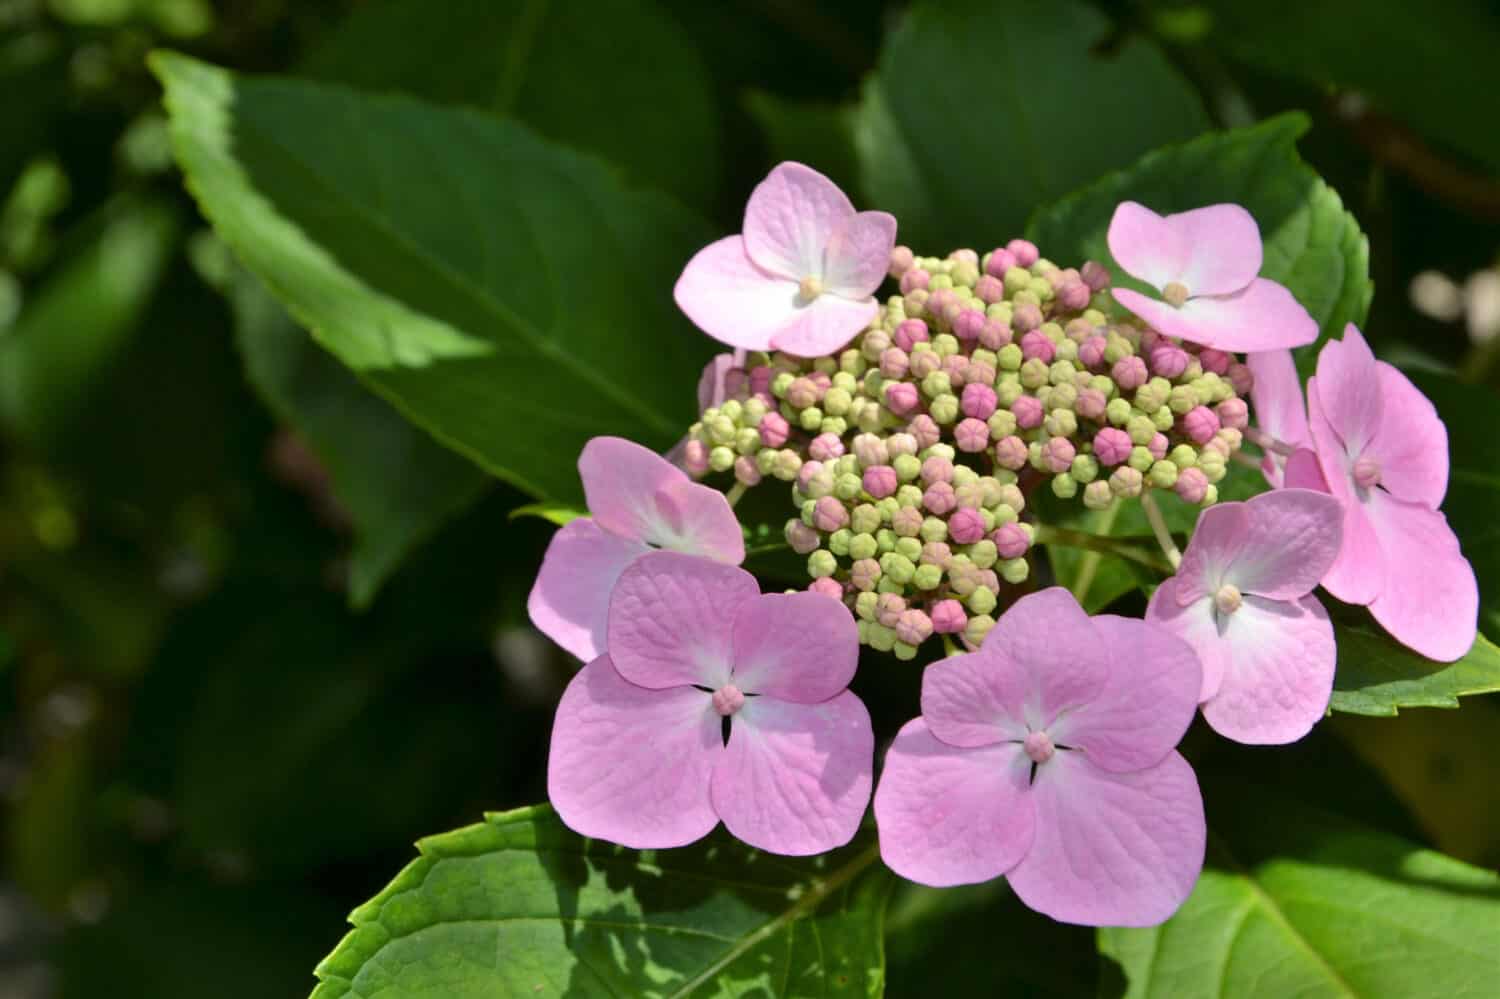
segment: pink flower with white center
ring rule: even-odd
[[[1261,351],[1299,346],[1316,340],[1318,325],[1284,286],[1257,276],[1262,264],[1262,243],[1256,222],[1246,209],[1234,204],[1218,204],[1162,217],[1139,203],[1125,201],[1116,208],[1106,237],[1111,252],[1123,271],[1157,289],[1162,301],[1126,288],[1112,288],[1115,300],[1164,334],[1228,352]]]
[[[1324,715],[1331,695],[1336,663],[1335,635],[1327,613],[1312,591],[1338,556],[1342,538],[1342,508],[1327,494],[1301,489],[1284,489],[1256,496],[1248,501],[1219,503],[1202,513],[1176,574],[1158,587],[1148,606],[1145,619],[1183,638],[1198,654],[1204,673],[1199,698],[1205,718],[1218,733],[1245,744],[1284,744],[1302,738]]]
[[[588,442],[579,457],[578,468],[592,519],[578,518],[557,531],[551,540],[527,604],[532,624],[567,651],[587,663],[603,653],[610,594],[619,575],[639,556],[658,548],[696,555],[734,566],[745,560],[743,532],[723,493],[694,482],[681,470],[645,447],[618,437],[595,437]]]
[[[753,191],[746,207],[742,234],[718,240],[697,253],[688,264],[673,290],[676,302],[694,323],[719,341],[742,349],[783,351],[803,358],[837,352],[875,318],[880,308],[872,295],[886,276],[896,232],[896,219],[886,212],[857,212],[845,194],[824,175],[800,163],[786,162],[775,167]]]
[[[722,821],[732,834],[754,847],[785,855],[811,855],[844,845],[855,835],[870,797],[874,739],[866,706],[847,688],[858,663],[858,634],[852,617],[838,601],[820,593],[761,594],[753,576],[738,568],[676,553],[652,553],[630,564],[615,587],[609,613],[608,652],[591,662],[572,679],[557,708],[547,773],[549,796],[562,821],[576,832],[636,848],[666,848],[694,842]]]
[[[1251,393],[1257,427],[1262,434],[1292,449],[1311,447],[1311,434],[1308,424],[1300,378],[1290,349],[1247,354],[1245,362],[1254,377]],[[1283,485],[1288,456],[1267,447],[1261,463],[1262,470],[1270,484],[1276,488]]]
[[[1202,679],[1197,657],[1184,641],[1148,622],[1112,616],[1089,617],[1066,590],[1054,587],[1021,598],[1002,616],[977,652],[935,662],[923,673],[922,716],[904,725],[889,751],[874,802],[883,860],[901,876],[935,887],[978,882],[1004,875],[1023,903],[1060,921],[1093,925],[1152,925],[1167,919],[1190,893],[1203,866],[1206,831],[1202,799],[1193,770],[1175,748],[1192,720]]]

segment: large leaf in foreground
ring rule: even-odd
[[[1133,38],[1116,52],[1102,54],[1090,48],[1109,32],[1109,20],[1090,6],[1071,0],[1026,0],[1004,4],[965,0],[916,5],[887,41],[855,118],[855,137],[864,185],[875,204],[901,219],[901,240],[925,254],[944,254],[958,246],[985,250],[1018,235],[1033,209],[1161,145],[1193,136],[1209,125],[1197,95],[1151,42]]]
[[[421,841],[421,854],[386,889],[351,915],[355,927],[316,971],[322,982],[313,999],[390,995],[477,999],[498,996],[674,996],[717,995],[876,996],[883,984],[882,918],[891,879],[879,862],[873,833],[864,833],[850,846],[814,859],[781,858],[751,850],[720,832],[693,846],[673,850],[637,852],[582,838],[567,830],[547,806],[489,815],[485,822]]]
[[[1210,824],[1226,823],[1233,837],[1211,837],[1208,866],[1192,896],[1172,919],[1157,928],[1100,930],[1100,950],[1120,964],[1128,981],[1127,999],[1217,995],[1270,996],[1491,996],[1500,977],[1500,951],[1493,946],[1500,921],[1500,877],[1388,835],[1321,813],[1298,809],[1289,800],[1254,797],[1239,804],[1211,801]]]
[[[1338,663],[1331,706],[1334,710],[1366,715],[1394,715],[1404,707],[1459,707],[1459,696],[1500,691],[1500,649],[1481,633],[1465,657],[1454,663],[1441,663],[1426,659],[1369,626],[1336,625]]]
[[[1148,290],[1121,271],[1109,253],[1105,234],[1116,206],[1123,200],[1136,200],[1161,213],[1177,212],[1220,202],[1239,202],[1256,217],[1264,243],[1263,276],[1285,284],[1320,325],[1322,337],[1338,336],[1347,322],[1362,323],[1374,289],[1369,277],[1367,240],[1335,191],[1299,158],[1294,144],[1310,125],[1303,114],[1285,114],[1248,128],[1209,134],[1179,145],[1152,152],[1136,163],[1037,213],[1028,226],[1028,234],[1052,260],[1074,264],[1090,259],[1107,264],[1118,284]]]
[[[613,432],[665,450],[692,418],[692,385],[711,347],[674,308],[670,289],[685,260],[709,238],[698,220],[664,196],[629,189],[599,162],[546,143],[518,124],[479,114],[286,80],[243,78],[179,55],[158,52],[151,64],[165,85],[175,151],[206,214],[232,249],[316,338],[412,420],[497,475],[543,497],[574,498],[580,492],[571,458],[591,435]]]

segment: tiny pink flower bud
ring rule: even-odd
[[[821,461],[832,461],[842,456],[845,452],[844,444],[837,434],[829,433],[823,433],[814,438],[809,445],[809,453],[812,458]]]
[[[969,482],[954,488],[957,505],[963,507],[978,508],[984,506],[985,494],[984,486],[977,482]]]
[[[994,384],[996,379],[996,372],[993,364],[982,359],[977,360],[970,358],[965,375],[965,383],[977,382],[986,387]]]
[[[1103,420],[1106,410],[1107,400],[1103,392],[1091,387],[1079,390],[1074,408],[1078,416],[1095,421]]]
[[[944,288],[933,292],[927,303],[927,308],[934,316],[945,317],[949,307],[958,305],[957,298],[951,289]]]
[[[1094,455],[1103,466],[1112,466],[1120,464],[1129,458],[1132,448],[1132,442],[1126,431],[1112,427],[1100,429],[1093,439]]]
[[[715,711],[722,716],[728,717],[737,712],[745,702],[745,695],[733,684],[727,684],[713,692],[711,700]]]
[[[977,266],[980,258],[977,252],[970,248],[962,248],[951,251],[947,258],[952,261],[968,263]]]
[[[1081,278],[1091,290],[1097,292],[1109,286],[1111,282],[1111,275],[1107,268],[1095,261],[1087,261],[1083,266],[1080,272]]]
[[[884,440],[890,459],[903,455],[916,455],[920,449],[915,437],[908,433],[895,433]]]
[[[747,486],[755,486],[761,481],[762,475],[754,458],[744,455],[736,458],[733,468],[736,481]]]
[[[928,542],[923,545],[919,560],[921,564],[933,565],[946,570],[952,564],[952,554],[950,546],[944,542]]]
[[[919,534],[924,519],[920,509],[913,507],[901,507],[892,516],[892,530],[898,537],[915,537]]]
[[[744,398],[749,394],[748,390],[749,378],[748,372],[741,368],[732,368],[725,372],[724,387],[726,398]]]
[[[819,395],[816,383],[807,377],[799,377],[792,382],[786,393],[786,402],[796,409],[803,409],[815,405],[819,399]]]
[[[832,383],[831,377],[827,372],[821,371],[816,371],[806,377],[814,383],[817,394],[817,401],[821,401],[826,394]]]
[[[995,545],[999,557],[1008,560],[1024,556],[1030,547],[1030,540],[1025,530],[1015,523],[1006,523],[997,528],[991,535],[991,540]]]
[[[988,589],[993,593],[999,593],[1001,586],[997,573],[992,569],[979,571],[978,575],[979,585]]]
[[[850,571],[850,581],[854,588],[863,592],[873,591],[878,584],[882,574],[878,561],[872,558],[856,560],[852,565]]]
[[[942,364],[942,358],[933,351],[921,351],[910,356],[909,363],[910,375],[916,380],[924,379],[927,375],[940,368]]]
[[[1206,475],[1200,468],[1191,467],[1180,471],[1174,486],[1174,490],[1183,501],[1192,504],[1197,504],[1202,502],[1206,496],[1209,485]]]
[[[899,348],[892,346],[881,353],[879,371],[885,379],[896,380],[903,378],[907,374],[909,363],[909,357],[907,353]]]
[[[889,273],[891,277],[899,279],[914,266],[914,253],[908,246],[898,245],[892,248],[889,260]]]
[[[1002,300],[1004,296],[1004,286],[1002,280],[990,274],[984,274],[975,285],[975,295],[988,305]]]
[[[929,341],[930,337],[927,325],[922,319],[905,319],[897,327],[892,337],[894,345],[909,353],[916,343]]]
[[[823,465],[821,461],[811,460],[803,463],[797,471],[796,478],[797,488],[802,492],[806,493],[815,476],[823,471]]]
[[[949,377],[951,387],[956,390],[964,385],[966,372],[968,367],[968,359],[962,355],[954,354],[943,359],[941,368]]]
[[[945,515],[957,507],[955,492],[951,484],[945,481],[938,481],[927,487],[923,495],[923,506],[932,513],[939,516]]]
[[[1028,451],[1026,443],[1019,436],[1011,435],[996,442],[994,449],[996,464],[1003,468],[1013,471],[1017,471],[1025,467],[1028,459]]]
[[[841,601],[844,594],[844,586],[830,577],[824,577],[812,581],[807,588],[809,592],[818,593]]]
[[[980,332],[979,341],[981,346],[992,351],[997,351],[1012,342],[1013,334],[1008,323],[998,318],[988,318]]]
[[[1007,251],[1014,256],[1016,265],[1023,267],[1029,267],[1039,259],[1040,255],[1038,248],[1032,243],[1020,238],[1010,240],[1006,247]]]
[[[970,417],[959,422],[954,429],[954,437],[957,448],[961,451],[969,453],[978,453],[984,451],[988,445],[989,431],[987,424],[982,420]]]
[[[1051,437],[1043,446],[1042,454],[1048,468],[1054,473],[1059,474],[1069,471],[1076,454],[1076,448],[1068,438],[1062,437]]]
[[[798,554],[805,555],[820,548],[821,537],[813,528],[805,524],[799,519],[792,519],[787,522],[784,530],[785,538],[790,547]]]
[[[927,288],[930,280],[930,274],[922,268],[912,267],[904,272],[899,279],[899,287],[903,295],[909,295],[914,291]]]
[[[916,609],[908,609],[900,614],[896,626],[897,638],[908,645],[917,646],[931,636],[933,629],[932,621],[924,611]]]
[[[1017,266],[1016,256],[1009,250],[1005,248],[997,248],[990,254],[987,269],[987,274],[1003,279],[1005,272],[1012,267]]]
[[[1237,396],[1244,397],[1249,395],[1254,384],[1254,377],[1250,368],[1245,364],[1237,362],[1230,365],[1227,376]]]
[[[1239,398],[1230,398],[1219,403],[1215,409],[1222,426],[1238,430],[1244,430],[1248,425],[1248,407],[1244,400]]]
[[[939,482],[951,483],[954,475],[954,466],[950,460],[940,455],[933,455],[923,461],[921,468],[921,475],[923,483],[929,485]]]
[[[1169,442],[1167,437],[1163,433],[1155,433],[1147,445],[1148,450],[1154,459],[1159,460],[1164,459],[1169,449]]]
[[[986,316],[982,311],[975,309],[964,309],[959,314],[953,325],[954,334],[961,340],[968,342],[976,341],[986,320]]]
[[[935,421],[927,414],[921,414],[913,419],[907,428],[908,432],[916,439],[920,449],[925,449],[939,443],[941,439],[941,430]]]
[[[889,593],[880,595],[877,605],[877,621],[885,627],[895,628],[900,616],[906,609],[906,602],[900,595]]]
[[[1201,445],[1213,439],[1220,428],[1220,420],[1214,411],[1205,406],[1200,405],[1193,408],[1182,418],[1183,430],[1194,443]]]
[[[1352,472],[1355,483],[1361,488],[1370,489],[1378,485],[1381,479],[1381,466],[1379,460],[1366,454],[1355,461]]]
[[[852,443],[853,453],[861,466],[866,468],[871,466],[888,464],[891,456],[886,441],[874,434],[868,433],[862,433],[855,436]]]
[[[981,540],[985,534],[985,525],[981,514],[976,510],[968,508],[960,508],[949,517],[948,530],[950,538],[955,542],[961,544],[970,544]]]
[[[1145,363],[1141,357],[1132,355],[1120,359],[1112,366],[1111,377],[1122,391],[1132,391],[1149,381],[1149,372]]]
[[[916,386],[907,382],[892,382],[887,385],[884,391],[886,406],[894,413],[900,416],[904,416],[916,410],[920,401],[919,393]],[[764,436],[764,420],[761,428]]]
[[[1096,335],[1096,327],[1083,317],[1077,317],[1068,321],[1064,328],[1064,332],[1069,339],[1081,345],[1092,336]]]
[[[1023,429],[1032,429],[1042,424],[1044,413],[1041,402],[1033,396],[1023,395],[1017,398],[1010,408],[1011,412],[1015,417],[1018,426]]]
[[[960,602],[954,599],[946,599],[937,602],[931,609],[931,619],[934,632],[940,634],[955,634],[963,632],[967,624],[967,617]]]
[[[962,412],[968,417],[978,420],[986,420],[995,412],[998,402],[996,392],[987,384],[991,379],[978,378],[965,385],[960,400]],[[977,374],[971,369],[978,366],[979,362],[972,362],[970,374]]]
[[[873,498],[880,499],[893,495],[898,488],[899,482],[895,469],[888,465],[878,465],[869,467],[864,470],[862,480],[864,488]]]
[[[826,533],[831,533],[847,526],[849,521],[848,511],[843,502],[831,495],[825,495],[816,501],[814,509],[814,526],[819,530]]]
[[[1088,286],[1080,280],[1074,280],[1063,284],[1057,293],[1056,298],[1059,304],[1066,310],[1075,311],[1086,308],[1091,298],[1091,292]]]
[[[1091,335],[1080,345],[1078,356],[1081,363],[1087,367],[1093,369],[1103,364],[1108,340],[1102,335]]]
[[[1190,360],[1188,353],[1181,348],[1164,340],[1159,342],[1150,349],[1150,365],[1153,373],[1169,379],[1179,377],[1186,369]]]
[[[1049,364],[1053,361],[1056,351],[1056,346],[1047,336],[1035,328],[1024,334],[1021,340],[1023,355],[1027,360],[1038,359]],[[1023,309],[1036,307],[1022,306]],[[1018,311],[1017,320],[1021,319]]]
[[[1198,352],[1198,358],[1204,371],[1225,376],[1234,360],[1233,354],[1213,348],[1204,348]]]
[[[707,474],[709,467],[709,447],[702,441],[695,439],[687,441],[684,450],[684,466],[689,475],[695,478],[700,478]]]
[[[785,444],[790,434],[790,426],[786,419],[776,412],[768,412],[762,419],[758,427],[762,443],[767,447],[778,448]]]
[[[1012,312],[1011,325],[1013,330],[1025,333],[1040,329],[1043,319],[1039,306],[1027,303],[1016,307]]]

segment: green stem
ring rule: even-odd
[[[1120,539],[1081,531],[1039,524],[1034,528],[1034,543],[1044,545],[1049,544],[1112,555],[1140,564],[1165,574],[1172,571],[1168,562],[1151,550]]]
[[[748,488],[745,483],[737,481],[725,495],[728,502],[732,509],[744,495]]]
[[[949,656],[959,655],[962,651],[954,640],[951,634],[945,634],[941,635],[945,653]]]
[[[1154,534],[1174,573],[1181,561],[1181,554],[1174,541],[1152,492],[1147,490],[1142,492],[1140,500]]]

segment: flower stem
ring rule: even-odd
[[[1169,573],[1172,567],[1161,557],[1152,551],[1119,539],[1087,532],[1039,524],[1034,528],[1034,540],[1036,544],[1049,544],[1112,555],[1140,564],[1163,573]]]
[[[1257,428],[1247,427],[1243,432],[1245,438],[1265,450],[1287,457],[1291,456],[1294,452],[1294,447],[1277,439]]]
[[[1140,500],[1154,534],[1173,571],[1177,569],[1181,561],[1181,554],[1174,541],[1152,492],[1148,490],[1141,493]]]
[[[748,489],[745,483],[737,481],[725,495],[728,502],[731,508],[735,507]]]
[[[950,634],[942,634],[942,641],[946,655],[951,656],[959,655],[961,651]]]
[[[1260,461],[1252,456],[1241,451],[1235,450],[1231,455],[1231,459],[1242,466],[1260,471],[1261,467]]]

